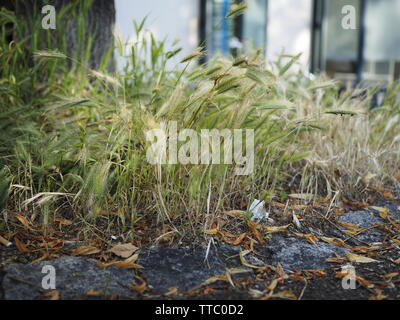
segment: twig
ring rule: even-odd
[[[350,236],[347,234],[328,218],[323,215],[317,211],[315,209],[314,213],[315,212],[321,217],[325,220],[329,222],[332,225],[338,230],[342,233],[349,237],[350,238],[354,240],[364,244],[368,246],[370,245],[370,244],[366,242],[356,238],[357,237],[351,236]],[[343,240],[346,241],[348,240]]]
[[[302,290],[300,296],[299,294],[298,300],[301,300],[306,289],[308,284],[307,279],[305,279],[305,284]]]
[[[42,287],[34,283],[27,280],[22,279],[15,276],[11,274],[7,273],[5,276],[15,281],[20,282],[26,284],[30,286],[32,286],[42,293],[47,292]]]

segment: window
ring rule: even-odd
[[[391,81],[400,78],[400,33],[400,0],[315,0],[313,12],[314,17],[313,30],[312,59],[311,72],[325,71],[328,75],[341,80],[356,81]],[[356,10],[356,29],[343,29],[342,24],[343,15],[342,8],[346,5],[352,5]]]
[[[245,0],[202,0],[200,3],[200,44],[206,43],[207,51],[209,56],[219,53],[226,55],[232,54],[235,55],[242,51],[247,51],[261,48],[265,48],[266,40],[267,6],[269,0],[246,0],[248,7],[244,14],[233,19],[224,19],[230,10],[232,4],[242,2]]]

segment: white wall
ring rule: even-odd
[[[146,26],[155,36],[156,40],[163,40],[167,37],[167,41],[170,45],[176,39],[180,40],[179,44],[183,49],[179,56],[190,54],[197,46],[198,12],[198,0],[116,0],[116,30],[127,40],[134,31],[133,20],[139,22],[148,15]],[[118,60],[118,66],[120,69],[122,61]]]
[[[283,51],[288,54],[296,54],[303,52],[301,61],[304,66],[308,65],[310,58],[311,36],[312,10],[312,0],[269,0],[268,13],[267,40],[267,59],[276,59],[277,55]]]

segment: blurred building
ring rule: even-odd
[[[168,37],[171,41],[178,37],[183,48],[182,56],[187,54],[200,44],[205,45],[209,57],[218,52],[225,55],[236,54],[254,49],[262,49],[267,59],[274,59],[279,53],[296,54],[302,52],[301,63],[312,72],[326,72],[334,78],[351,81],[390,81],[400,78],[400,0],[148,0],[144,2],[140,0],[116,0],[117,10],[117,27],[127,35],[133,29],[131,20],[141,20],[148,14],[147,25],[159,40]],[[224,19],[232,4],[246,2],[249,7],[245,14],[234,19]],[[345,29],[342,23],[344,16],[343,7],[350,5],[355,8],[355,29]]]

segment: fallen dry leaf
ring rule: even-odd
[[[370,288],[374,288],[374,284],[373,284],[370,282],[366,280],[360,276],[356,276],[356,280],[362,285],[366,287],[372,289]]]
[[[399,276],[400,274],[399,272],[395,272],[393,273],[389,273],[382,276],[382,277],[387,278],[391,278]]]
[[[44,297],[48,299],[49,300],[60,300],[60,292],[57,290],[51,290],[53,291],[48,291],[44,293]]]
[[[271,291],[275,290],[276,287],[279,281],[279,279],[275,279],[267,286],[267,290]]]
[[[130,288],[140,293],[143,293],[146,289],[147,285],[146,281],[142,278],[138,276],[134,277],[139,280],[140,283],[136,285],[131,285]]]
[[[365,253],[372,251],[377,250],[381,247],[377,245],[372,245],[374,246],[356,246],[351,249],[354,251]]]
[[[223,213],[231,217],[237,218],[242,216],[246,213],[245,211],[237,210],[233,210],[229,211]]]
[[[139,248],[135,246],[130,243],[126,243],[128,244],[120,244],[116,245],[107,251],[110,252],[111,252],[118,256],[123,258],[127,258],[131,256],[134,252],[136,252]]]
[[[343,240],[338,238],[322,237],[320,237],[321,240],[328,243],[333,245],[336,246],[346,247],[347,246]]]
[[[260,244],[264,244],[265,242],[264,238],[258,230],[258,228],[261,226],[259,225],[253,221],[248,221],[248,226],[256,238],[260,243]]]
[[[287,196],[293,199],[296,199],[308,201],[312,201],[315,197],[315,195],[310,193],[304,193],[300,194],[290,194]]]
[[[389,210],[387,208],[372,206],[370,208],[374,209],[374,210],[378,211],[379,214],[382,219],[386,220],[388,218]]]
[[[394,227],[399,230],[400,230],[400,224],[399,224],[391,219],[389,217],[388,219],[389,223]]]
[[[55,216],[54,221],[59,223],[61,225],[72,225],[73,223],[72,221],[67,219],[56,217]]]
[[[174,296],[178,294],[178,289],[175,287],[170,287],[166,293],[164,293],[164,296]]]
[[[230,282],[226,274],[224,275],[216,275],[209,278],[207,280],[191,289],[189,292],[193,292],[199,289],[204,286],[206,286],[215,282],[218,281]]]
[[[244,257],[246,255],[251,252],[250,250],[246,250],[244,251],[240,251],[239,255],[241,263],[245,266],[248,267],[255,269],[257,269],[260,267],[258,266],[252,265],[248,263]]]
[[[83,256],[95,254],[100,252],[101,250],[96,247],[92,246],[81,246],[72,251],[71,255],[74,256]]]
[[[354,231],[355,232],[359,232],[363,230],[363,229],[358,226],[354,224],[340,221],[337,221],[337,223],[346,228]]]
[[[26,245],[20,240],[16,237],[15,239],[14,237],[15,243],[15,245],[19,252],[20,251],[22,253],[29,253],[33,251],[29,249],[28,249]]]
[[[346,259],[341,257],[331,257],[333,258],[328,258],[324,261],[332,263],[337,263],[342,264],[346,262]]]
[[[101,292],[95,291],[92,289],[88,290],[85,294],[88,296],[101,296],[102,294]]]
[[[314,270],[306,270],[305,273],[310,276],[321,277],[322,277],[326,276],[326,272],[324,270],[316,269]]]
[[[347,257],[350,262],[365,263],[373,263],[380,262],[374,259],[359,255],[346,251],[345,253]]]
[[[387,296],[383,295],[383,291],[380,289],[375,289],[375,293],[377,294],[369,298],[369,300],[382,300],[387,299]]]
[[[132,268],[134,269],[138,269],[143,268],[143,267],[135,263],[138,258],[138,254],[135,254],[123,261],[116,261],[104,264],[98,264],[99,266],[104,267],[115,266],[121,268],[128,269]]]
[[[30,224],[29,220],[22,215],[18,213],[14,213],[14,215],[18,220],[24,227],[25,229],[29,229],[30,228]]]
[[[205,288],[203,292],[206,296],[207,295],[215,291],[213,288]]]
[[[207,230],[202,231],[206,234],[210,235],[214,235],[218,234],[218,230],[216,229],[210,229],[208,230]]]
[[[269,233],[286,232],[288,227],[290,226],[288,225],[284,225],[286,226],[263,226],[264,230],[268,233]]]
[[[295,233],[296,236],[306,239],[310,244],[314,244],[318,242],[318,238],[313,234],[307,234]]]
[[[245,233],[242,234],[237,237],[236,240],[232,241],[224,241],[228,244],[233,246],[237,246],[241,244],[241,243],[247,235],[246,231]]]
[[[297,300],[297,298],[295,294],[291,291],[283,291],[273,294],[273,297],[276,298],[281,298],[286,299]]]
[[[275,293],[271,295],[270,294],[270,298],[277,298],[293,300],[297,300],[297,298],[295,294],[293,292],[289,291],[283,291]]]

